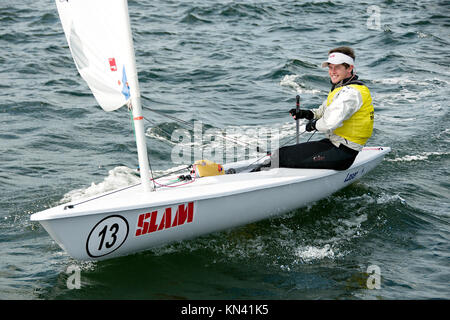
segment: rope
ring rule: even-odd
[[[180,123],[193,130],[195,129],[193,125],[189,122],[185,121],[161,111],[142,106],[142,108],[156,113]],[[163,185],[157,182],[156,180],[179,171],[183,171],[190,168],[191,165],[185,167],[179,170],[171,172],[162,176],[160,176],[155,179],[153,175],[153,172],[149,161],[149,164],[153,183],[163,187],[175,187],[191,183],[195,181],[195,178],[191,181],[175,186]],[[249,143],[245,142],[239,140],[235,138],[231,138],[220,135],[225,140],[230,140],[236,143],[247,146],[253,146]],[[258,152],[264,152],[265,154],[264,156],[260,157],[247,166],[245,169],[247,169],[265,157],[270,154],[266,151],[260,151],[260,147],[256,147]],[[292,138],[280,146],[279,148],[283,147],[295,139],[299,137],[307,131],[302,131],[304,132],[298,133]],[[169,136],[171,134],[158,127],[159,130]],[[314,131],[307,141],[308,143],[314,135],[316,131]],[[145,99],[150,100],[149,98],[141,94],[141,97]],[[147,118],[143,118],[148,122],[151,123]],[[203,145],[202,147],[202,155],[203,153]],[[129,105],[129,109],[131,113],[131,110]],[[133,129],[134,127],[134,121],[133,123]],[[273,157],[270,155],[270,159]]]
[[[189,184],[195,182],[196,178],[195,180],[195,174],[193,179],[189,181],[181,184],[175,185],[166,185],[159,183],[155,180],[154,179],[154,183],[158,184],[161,187],[169,187],[174,188],[172,187],[177,187]],[[175,183],[180,181],[180,179],[179,179],[174,182]]]
[[[296,135],[292,138],[280,146],[279,149],[283,147],[298,137],[299,137],[307,131],[304,131],[300,133],[296,133]],[[253,165],[255,163],[259,161],[265,157],[265,156],[259,158],[247,166],[246,169],[247,169]],[[309,141],[315,133],[317,131],[314,131],[312,135],[310,137],[307,142],[309,142]],[[270,160],[272,157],[272,155],[270,155]]]
[[[166,117],[180,123],[184,125],[190,129],[195,130],[194,125],[188,122],[175,117],[167,114],[159,110],[152,109],[148,107],[142,106],[142,108],[148,110]],[[234,142],[245,146],[250,147],[252,146],[251,143],[245,142],[238,139],[221,135],[221,138],[225,140],[229,140]],[[266,153],[268,152],[264,150],[259,147],[257,147],[257,151]],[[150,99],[142,95],[140,96],[145,99],[150,100]],[[157,129],[159,129],[163,132],[169,135],[168,133],[163,130],[159,128]],[[146,119],[149,123],[150,121]]]

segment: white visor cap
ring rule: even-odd
[[[349,56],[339,52],[333,52],[335,53],[331,53],[328,57],[328,60],[322,63],[322,68],[324,68],[328,66],[328,64],[341,64],[346,63],[349,65],[353,65],[354,67],[354,59]]]

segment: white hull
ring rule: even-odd
[[[328,196],[360,178],[378,165],[391,148],[365,148],[358,156],[353,165],[348,170],[342,171],[315,169],[295,169],[279,168],[266,171],[207,177],[201,178],[189,184],[172,188],[162,188],[154,192],[145,192],[138,186],[95,197],[89,201],[63,205],[33,214],[31,220],[40,222],[53,239],[73,258],[81,260],[94,260],[105,259],[129,254],[172,242],[195,237],[209,233],[250,223],[299,208]]]

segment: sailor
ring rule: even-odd
[[[328,60],[322,63],[323,68],[327,67],[332,86],[327,98],[318,109],[306,110],[302,109],[298,110],[292,108],[289,112],[295,120],[300,119],[307,119],[306,131],[310,132],[317,131],[324,134],[326,138],[318,141],[314,141],[282,147],[274,152],[271,158],[271,167],[305,168],[316,168],[342,170],[349,169],[356,157],[372,134],[374,118],[374,109],[369,89],[358,78],[355,71],[355,55],[353,49],[349,47],[339,47],[329,51]]]

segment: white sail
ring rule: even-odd
[[[98,103],[106,111],[112,111],[126,104],[132,94],[139,96],[134,53],[129,23],[127,4],[126,0],[55,0],[61,21],[70,49],[79,73],[88,84]]]
[[[139,164],[142,184],[144,191],[151,191],[149,167],[145,138],[139,86],[129,17],[127,0],[55,0],[63,28],[73,57],[78,70],[89,86],[100,106],[106,111],[114,111],[130,101],[132,108]]]

